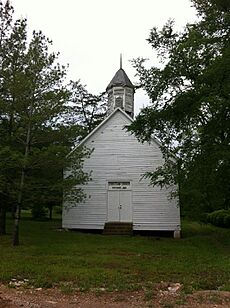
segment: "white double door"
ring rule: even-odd
[[[108,221],[111,222],[132,222],[132,191],[130,190],[108,190]]]

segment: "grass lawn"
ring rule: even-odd
[[[11,247],[11,229],[12,221],[8,221],[8,235],[0,237],[0,281],[9,282],[12,278],[19,279],[28,279],[30,284],[36,287],[49,287],[57,285],[61,288],[78,288],[85,290],[92,288],[105,288],[109,290],[134,290],[143,287],[149,288],[153,283],[166,282],[180,282],[188,292],[197,289],[213,289],[230,290],[230,229],[224,229],[203,225],[193,222],[184,222],[182,228],[183,239],[175,240],[171,238],[159,238],[148,236],[106,236],[95,234],[89,234],[77,232],[69,232],[57,230],[61,224],[60,219],[52,222],[35,222],[26,218],[21,221],[20,232],[21,245],[17,247]]]

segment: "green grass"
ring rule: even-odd
[[[180,241],[169,238],[159,238],[139,236],[128,237],[124,236],[107,236],[74,232],[57,231],[61,224],[60,220],[40,222],[31,221],[27,218],[21,221],[20,232],[21,245],[17,247],[11,247],[11,229],[12,221],[8,222],[8,235],[0,237],[0,281],[9,282],[12,278],[19,279],[29,279],[29,284],[38,287],[49,287],[57,285],[65,292],[71,292],[75,287],[84,290],[91,288],[105,288],[109,290],[132,290],[144,287],[148,289],[152,284],[162,282],[181,282],[184,286],[184,290],[189,292],[195,289],[217,289],[230,290],[230,230],[203,225],[193,222],[184,222],[182,231],[183,237]]]

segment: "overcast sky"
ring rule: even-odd
[[[69,64],[69,78],[75,80],[81,79],[82,83],[87,85],[87,89],[94,94],[98,94],[104,91],[106,87],[116,72],[119,68],[119,54],[123,53],[123,67],[131,80],[133,82],[137,81],[134,70],[131,65],[130,60],[139,56],[152,59],[152,51],[146,40],[149,34],[150,29],[154,26],[160,27],[170,18],[175,19],[177,29],[183,29],[186,23],[194,21],[196,19],[194,7],[193,9],[189,0],[71,0],[10,0],[14,7],[16,17],[25,17],[28,19],[29,31],[36,30],[42,30],[45,35],[53,40],[54,51],[60,51],[60,62],[63,64]],[[136,94],[135,105],[136,103],[136,112],[149,101],[140,90]]]

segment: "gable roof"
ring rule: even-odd
[[[125,112],[120,108],[118,107],[108,116],[95,128],[76,146],[71,151],[67,156],[70,156],[75,150],[76,149],[81,146],[84,145],[85,142],[97,131],[107,122],[116,114],[114,113],[121,112],[128,120],[129,118],[130,122],[133,122],[133,119]]]
[[[126,86],[131,88],[135,88],[135,87],[130,80],[127,75],[125,71],[121,68],[116,72],[116,73],[113,78],[110,82],[106,89],[106,91],[107,91],[113,87],[116,86]]]

